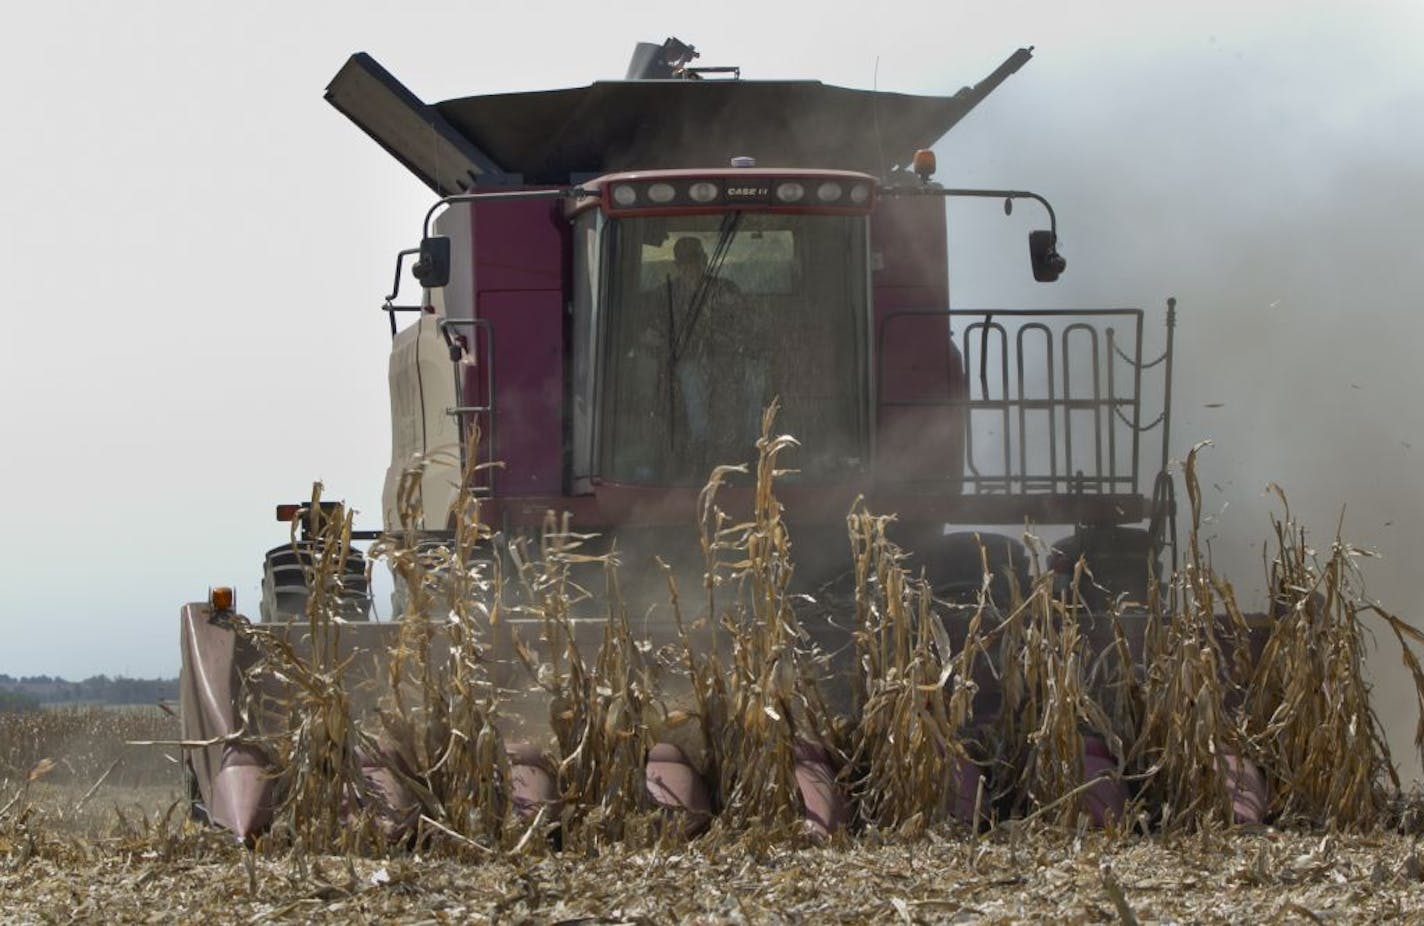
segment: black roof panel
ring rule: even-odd
[[[1031,48],[1020,49],[981,82],[949,96],[922,96],[841,88],[814,81],[670,80],[606,81],[579,88],[474,96],[426,105],[367,54],[353,54],[327,87],[326,98],[431,188],[443,196],[477,185],[511,182],[562,184],[577,176],[622,170],[721,167],[733,156],[753,156],[761,166],[859,170],[882,176],[894,164],[906,164],[915,150],[931,146],[1031,56]]]
[[[906,164],[915,149],[932,145],[973,107],[968,95],[930,97],[847,89],[811,81],[669,80],[598,82],[584,88],[468,97],[435,104],[435,108],[452,127],[508,171],[522,174],[529,182],[565,182],[573,173],[725,166],[731,156],[751,155],[762,165],[862,170],[880,175],[894,163]]]

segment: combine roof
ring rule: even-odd
[[[764,165],[858,170],[880,175],[918,149],[931,146],[1031,56],[1031,49],[1020,49],[984,80],[951,96],[920,96],[842,88],[811,81],[677,80],[602,81],[581,88],[465,97],[429,105],[422,102],[366,53],[353,54],[327,87],[326,98],[436,192],[444,196],[480,185],[516,182],[562,184],[578,176],[621,170],[722,166],[733,155],[751,155]]]

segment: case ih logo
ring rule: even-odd
[[[771,194],[771,187],[769,183],[734,183],[727,186],[725,192],[726,198],[731,201],[765,201],[769,199]]]

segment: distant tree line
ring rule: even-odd
[[[16,691],[0,689],[0,713],[12,713],[30,711],[37,711],[41,709],[41,703],[32,696]]]
[[[137,679],[118,676],[96,675],[77,682],[71,682],[62,678],[43,675],[16,678],[0,672],[0,711],[22,710],[29,706],[52,704],[151,704],[161,701],[177,700],[178,694],[177,679]]]

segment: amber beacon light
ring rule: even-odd
[[[221,612],[232,611],[235,604],[235,596],[233,588],[225,586],[211,587],[209,594],[209,604],[214,611]]]

